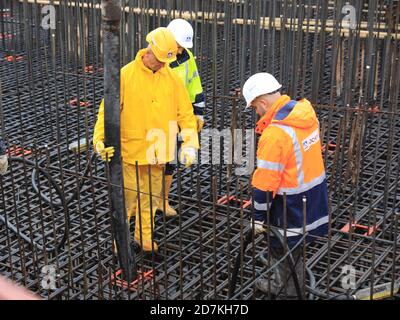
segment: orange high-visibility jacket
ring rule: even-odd
[[[183,140],[183,147],[199,148],[196,121],[188,94],[181,80],[167,64],[155,73],[143,64],[142,57],[146,49],[142,49],[137,54],[135,59],[121,69],[121,124],[120,128],[121,134],[121,149],[123,162],[135,164],[136,160],[139,165],[152,164],[162,164],[173,160],[175,156],[176,136],[179,126]],[[104,99],[100,105],[93,138],[94,147],[99,140],[104,141]]]
[[[252,184],[254,188],[254,199],[255,219],[264,220],[267,207],[266,192],[272,192],[274,196],[271,207],[271,224],[283,229],[285,219],[287,224],[287,235],[290,243],[294,244],[300,237],[304,227],[303,208],[305,198],[306,208],[306,228],[310,235],[323,235],[327,230],[328,214],[327,187],[319,134],[319,124],[314,109],[308,100],[292,101],[288,95],[282,95],[266,114],[258,121],[256,131],[261,134],[257,152],[257,167],[253,175]],[[286,197],[286,212],[284,212],[283,197],[284,193]]]

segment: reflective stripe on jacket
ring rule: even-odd
[[[146,49],[138,51],[135,59],[121,69],[121,127],[121,148],[123,161],[134,164],[137,160],[139,165],[150,164],[161,164],[174,160],[176,141],[176,135],[178,131],[178,124],[181,129],[181,134],[184,140],[184,146],[198,148],[197,124],[188,95],[181,81],[167,64],[155,73],[143,65],[142,57]],[[94,146],[99,140],[104,141],[104,99],[100,105],[93,140]]]
[[[306,223],[305,228],[309,235],[306,241],[313,241],[313,236],[323,235],[327,233],[328,213],[327,187],[319,134],[319,124],[314,110],[309,101],[304,99],[297,102],[284,95],[275,103],[265,116],[258,121],[256,132],[261,133],[257,153],[257,168],[253,175],[252,184],[254,188],[254,207],[256,220],[264,220],[267,207],[266,191],[273,192],[274,196],[271,206],[270,223],[274,226],[278,227],[283,235],[285,224],[289,246],[294,245],[302,236],[304,228],[303,210],[306,210]],[[286,219],[284,215],[284,194],[286,194]]]
[[[173,70],[179,77],[183,81],[189,95],[194,111],[194,115],[204,115],[205,101],[205,95],[204,95],[200,77],[198,71],[195,59],[191,51],[185,48],[182,53],[177,55],[177,60],[169,64]]]

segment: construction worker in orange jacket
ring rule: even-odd
[[[171,69],[168,64],[176,59],[177,47],[173,34],[166,28],[158,28],[146,35],[146,40],[149,44],[147,48],[139,51],[134,60],[121,69],[121,148],[125,193],[125,203],[128,219],[136,215],[134,240],[139,244],[143,251],[157,251],[158,245],[153,239],[154,221],[155,211],[161,197],[163,175],[165,164],[175,158],[176,138],[179,126],[183,140],[180,157],[181,162],[189,166],[195,161],[198,147],[197,123],[189,97],[181,80]],[[93,138],[94,148],[103,160],[110,159],[114,153],[114,147],[104,145],[104,99],[100,106]],[[140,192],[140,208],[138,204],[138,192]]]
[[[328,209],[327,184],[321,150],[321,144],[319,134],[319,123],[311,103],[306,99],[295,101],[279,92],[282,86],[270,73],[257,73],[249,78],[243,86],[243,93],[248,107],[253,107],[260,118],[257,123],[256,132],[261,135],[258,143],[257,156],[257,167],[252,177],[254,212],[252,223],[256,234],[264,233],[269,211],[269,224],[275,227],[282,236],[286,234],[286,241],[296,263],[295,269],[300,288],[303,288],[303,267],[302,254],[303,232],[306,231],[305,240],[308,244],[318,237],[327,235],[329,218]],[[297,293],[293,275],[290,271],[287,263],[280,263],[274,274],[269,281],[265,278],[257,279],[255,285],[259,290],[277,295],[287,290],[287,298],[295,297]],[[272,258],[276,261],[283,257],[284,249],[281,241],[271,235],[270,240]],[[288,285],[284,285],[289,276]]]

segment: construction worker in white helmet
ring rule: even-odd
[[[326,236],[329,228],[328,197],[325,169],[321,151],[321,143],[319,133],[319,123],[313,107],[307,99],[293,100],[288,96],[280,92],[282,86],[273,75],[263,72],[252,75],[245,83],[243,87],[243,95],[246,101],[246,107],[254,109],[260,118],[257,124],[256,133],[260,135],[257,150],[257,167],[252,177],[254,215],[251,220],[255,234],[263,234],[267,231],[264,227],[268,222],[279,234],[287,236],[282,242],[272,233],[269,242],[272,264],[277,264],[272,277],[261,277],[255,281],[255,287],[259,290],[277,297],[286,289],[287,299],[298,298],[301,294],[299,287],[303,286],[303,231],[307,231],[304,239],[304,243],[310,243],[321,237]],[[291,251],[291,255],[294,260],[294,270],[290,269],[287,260],[282,261],[286,253],[285,243]]]
[[[157,251],[158,247],[153,237],[155,211],[161,196],[163,175],[165,164],[174,159],[178,126],[182,132],[183,143],[180,155],[180,161],[189,167],[195,161],[198,147],[197,123],[189,97],[182,82],[176,74],[167,65],[176,59],[177,47],[173,34],[166,28],[156,28],[145,37],[149,47],[138,52],[135,59],[121,69],[121,148],[125,193],[125,203],[128,221],[136,214],[134,239],[145,252]],[[114,153],[114,147],[104,145],[104,99],[100,106],[97,121],[95,127],[93,141],[96,152],[101,156],[103,160],[110,159]],[[137,186],[136,169],[138,163],[138,180],[139,190]],[[138,205],[138,190],[140,194],[140,209]]]
[[[194,32],[190,23],[183,19],[178,18],[171,21],[167,27],[174,35],[178,49],[176,60],[170,63],[170,66],[183,82],[189,95],[193,108],[197,123],[197,129],[199,133],[204,125],[205,98],[196,62],[192,52],[188,49],[193,47],[193,38]],[[165,206],[165,215],[168,217],[172,217],[177,215],[176,210],[172,207],[170,205],[168,200],[173,174],[176,168],[176,161],[173,161],[166,164],[165,175],[165,203],[160,202],[158,208],[161,212]],[[178,141],[178,150],[180,147],[180,141]]]

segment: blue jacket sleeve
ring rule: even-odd
[[[272,203],[273,197],[273,193],[269,191],[263,191],[259,189],[255,188],[253,188],[253,199],[254,215],[254,219],[257,221],[265,221],[266,219]]]

